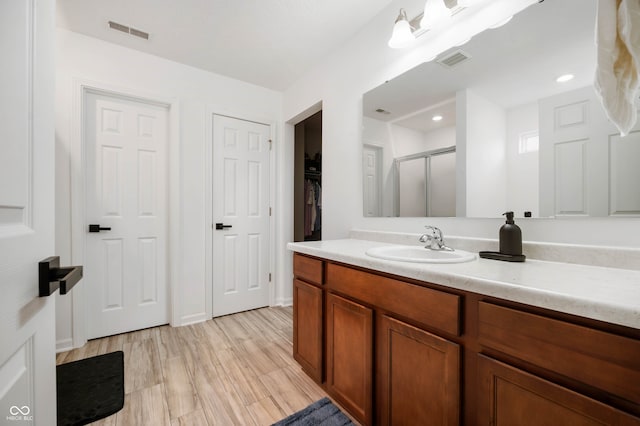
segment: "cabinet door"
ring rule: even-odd
[[[459,345],[387,316],[382,316],[377,326],[377,381],[378,423],[382,425],[458,425],[460,412],[460,349]]]
[[[480,355],[479,358],[478,425],[509,426],[516,425],[520,426],[595,425],[629,425],[640,426],[640,419],[629,415],[609,406],[508,365]]]
[[[293,304],[293,354],[294,358],[310,376],[318,383],[322,382],[322,289],[294,279]]]
[[[327,341],[327,391],[338,401],[358,420],[365,424],[372,424],[372,358],[373,310],[328,292],[326,309]]]

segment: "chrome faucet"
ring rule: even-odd
[[[424,247],[433,250],[444,250],[453,251],[453,249],[449,247],[444,244],[442,231],[438,228],[433,226],[424,226],[429,232],[423,234],[419,237],[419,241],[428,244]]]

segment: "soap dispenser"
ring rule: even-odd
[[[522,232],[518,225],[515,224],[513,211],[509,211],[502,214],[506,216],[506,221],[499,231],[499,252],[485,251],[480,251],[479,256],[483,258],[513,262],[524,262],[526,257],[522,252]]]
[[[506,216],[506,221],[499,231],[499,252],[502,254],[519,256],[522,255],[522,235],[521,230],[518,225],[515,224],[513,211],[509,211],[502,214]]]

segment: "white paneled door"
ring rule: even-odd
[[[640,171],[636,165],[639,152],[640,123],[627,136],[621,137],[619,132],[608,119],[592,87],[588,87],[567,92],[540,100],[539,104],[540,130],[540,216],[609,216],[640,217],[640,193],[638,189]]]
[[[0,203],[0,425],[55,425],[56,413],[55,344],[55,294],[39,298],[38,283],[38,262],[54,254],[54,146],[54,63],[53,58],[55,30],[54,26],[55,4],[52,0],[1,0],[0,5],[0,55],[2,59],[0,88]]]
[[[213,233],[213,317],[266,306],[269,304],[270,226],[269,195],[270,163],[270,129],[268,125],[217,115],[213,117],[213,217],[215,222]]]
[[[368,145],[363,145],[363,173],[364,217],[378,217],[382,215],[382,210],[381,206],[382,202],[382,169],[381,165],[382,159],[382,148]]]
[[[90,339],[168,323],[167,238],[168,215],[167,196],[167,167],[168,107],[104,94],[88,92],[85,99],[86,223],[85,283],[87,287],[87,336]]]

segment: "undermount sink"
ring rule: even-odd
[[[461,263],[471,261],[477,257],[474,253],[461,250],[433,250],[419,246],[412,246],[394,245],[392,246],[383,246],[371,248],[365,252],[367,256],[388,260],[419,263]]]

